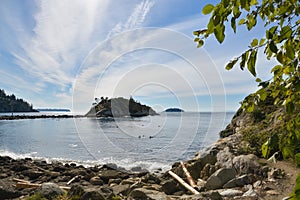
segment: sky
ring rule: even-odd
[[[226,29],[226,38],[223,44],[219,44],[214,37],[208,38],[204,46],[200,49],[196,48],[197,44],[193,42],[193,31],[204,28],[208,22],[209,16],[202,15],[201,11],[204,5],[208,3],[216,4],[217,1],[183,0],[55,0],[48,1],[38,0],[0,0],[0,88],[5,90],[9,94],[13,94],[33,104],[34,108],[69,108],[74,112],[83,113],[87,112],[96,97],[132,97],[140,102],[151,106],[158,111],[171,107],[179,107],[187,111],[234,111],[239,107],[241,102],[246,95],[257,90],[257,84],[254,77],[246,70],[242,71],[237,67],[229,71],[223,69],[226,63],[246,50],[253,38],[261,36],[265,33],[261,22],[250,33],[244,27],[238,27],[236,35],[230,29]],[[258,78],[269,79],[272,61],[265,60],[260,51],[257,66]]]

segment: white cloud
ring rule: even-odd
[[[145,19],[152,6],[154,5],[154,2],[150,0],[145,0],[135,6],[134,10],[130,16],[125,23],[120,22],[116,24],[114,28],[112,29],[108,35],[108,39],[109,38],[119,33],[133,29],[141,27],[141,26]]]

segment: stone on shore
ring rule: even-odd
[[[0,197],[3,199],[12,199],[20,197],[22,194],[21,192],[14,189],[13,185],[6,182],[2,180],[0,180]]]
[[[146,199],[149,200],[168,200],[168,198],[166,194],[165,193],[154,190],[150,190],[142,188],[135,188],[129,195],[129,199],[136,200]]]
[[[41,187],[37,189],[35,193],[39,193],[41,196],[42,197],[43,197],[50,200],[52,199],[56,199],[56,197],[64,194],[64,192],[57,184],[53,183],[44,183],[40,186]]]
[[[235,178],[236,174],[236,172],[234,169],[230,168],[222,168],[218,170],[208,178],[206,183],[204,187],[210,190],[219,189],[223,188],[223,185],[229,181]]]

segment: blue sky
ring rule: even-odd
[[[226,41],[221,45],[212,37],[207,40],[203,48],[197,49],[193,39],[193,31],[205,27],[208,17],[201,14],[202,7],[207,3],[216,3],[216,1],[182,0],[86,0],[58,0],[44,1],[22,0],[0,0],[0,88],[32,103],[35,108],[69,108],[76,112],[86,112],[92,104],[94,98],[104,96],[112,97],[121,96],[127,97],[131,95],[139,101],[160,110],[170,107],[180,107],[188,111],[234,111],[239,107],[239,103],[249,92],[254,92],[257,88],[255,80],[247,71],[243,72],[236,68],[229,72],[224,69],[226,62],[243,52],[255,36],[263,35],[263,27],[260,22],[251,33],[242,27],[238,27],[236,36],[230,29],[226,30]],[[272,63],[263,59],[258,59],[258,76],[264,79],[268,78]],[[259,57],[263,57],[260,52]]]

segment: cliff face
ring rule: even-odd
[[[96,104],[90,109],[86,115],[88,117],[122,117],[126,116],[139,117],[151,115],[157,115],[157,114],[151,107],[144,105],[141,104],[135,101],[134,99],[130,98],[129,100],[121,97],[117,98],[107,99],[101,99],[101,101]]]
[[[278,157],[286,159],[290,159],[295,160],[298,164],[297,158],[300,154],[300,145],[299,147],[300,139],[300,119],[299,108],[295,108],[299,110],[288,114],[283,106],[275,106],[271,97],[263,102],[259,102],[255,107],[254,111],[248,112],[240,108],[234,116],[231,122],[226,128],[226,129],[220,132],[220,136],[223,138],[233,134],[241,134],[245,144],[244,149],[251,153],[268,158],[278,151]]]

